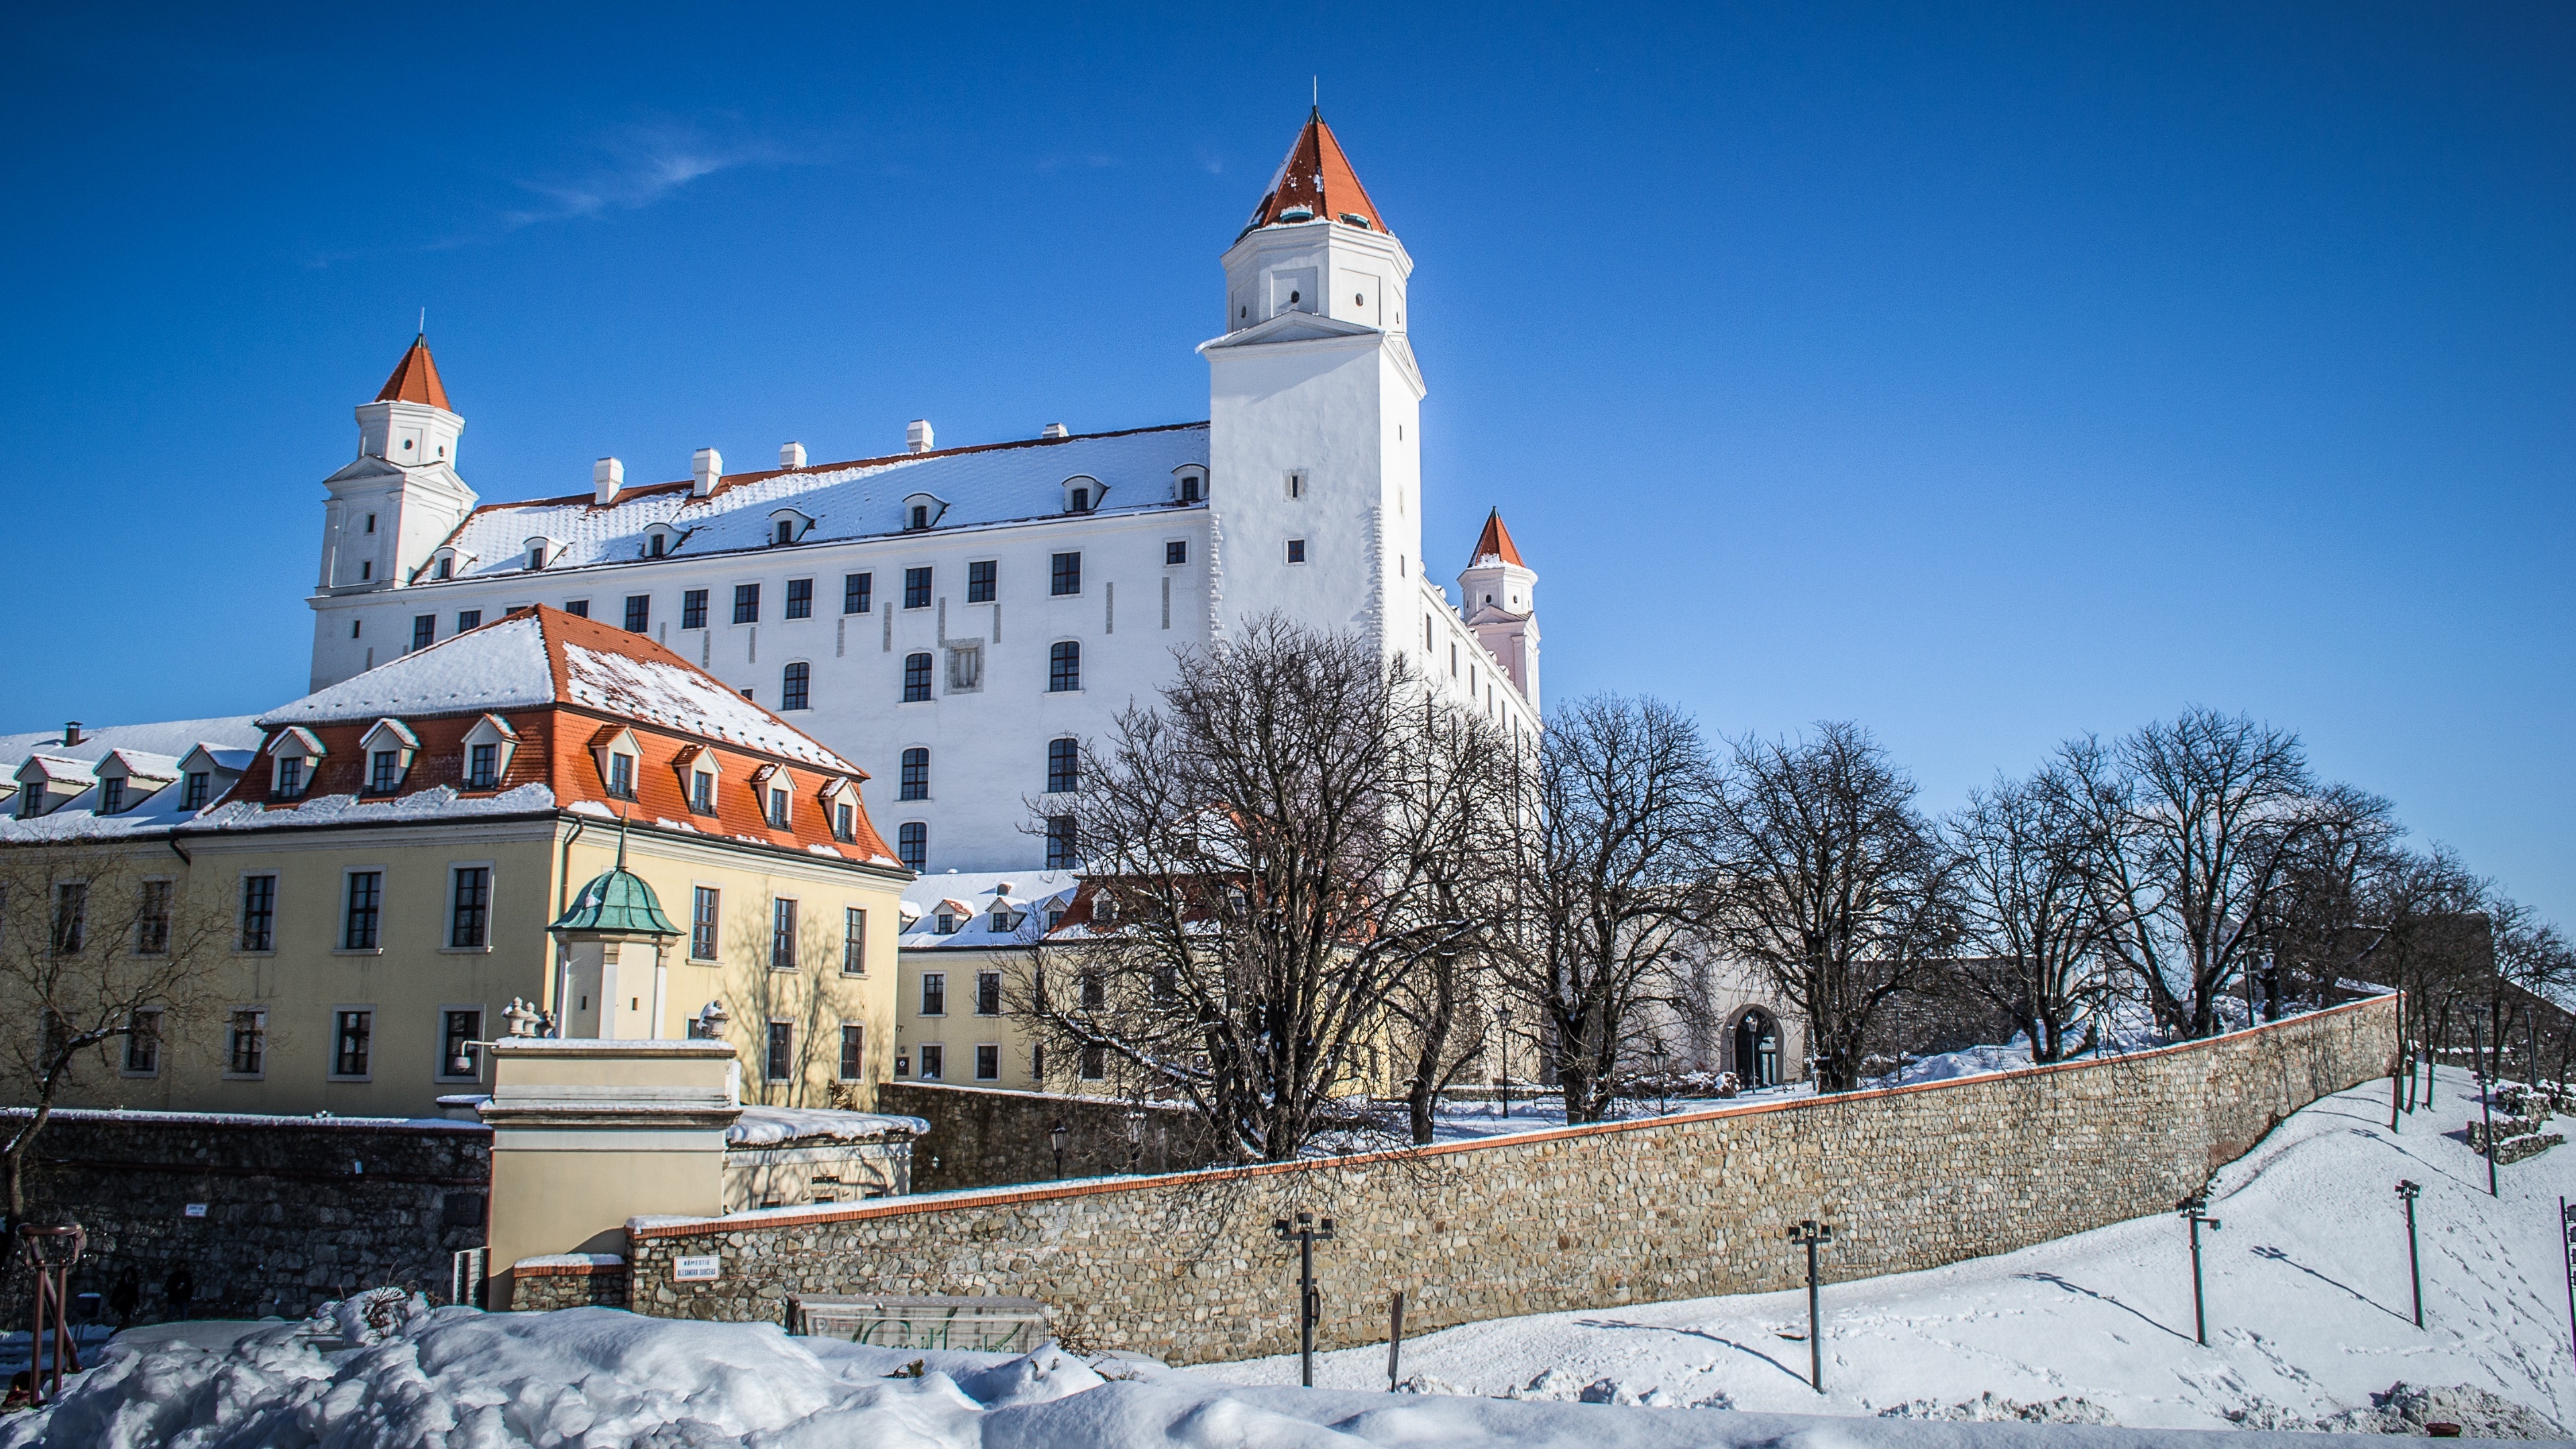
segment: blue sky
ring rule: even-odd
[[[9,628],[0,634],[0,729],[253,711],[302,692],[322,479],[352,453],[353,424],[426,308],[475,487],[493,501],[586,489],[591,459],[617,453],[633,478],[680,478],[698,445],[755,463],[796,437],[823,459],[894,451],[916,415],[952,443],[1203,418],[1206,373],[1189,348],[1220,325],[1220,254],[1288,145],[1318,75],[1326,113],[1416,264],[1412,324],[1426,373],[1425,500],[1434,555],[1460,565],[1485,507],[1499,504],[1540,576],[1548,693],[1660,692],[1727,734],[1847,716],[1875,728],[1939,807],[2078,731],[2118,732],[2196,701],[2299,728],[2321,770],[2391,796],[2411,824],[2570,924],[2571,478],[2576,466],[2576,12],[2563,5],[2072,6],[2008,7],[1046,9],[705,7],[9,11],[0,338]]]

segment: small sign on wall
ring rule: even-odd
[[[673,1260],[673,1280],[682,1282],[705,1281],[716,1281],[720,1275],[720,1259],[718,1255],[678,1256]]]
[[[183,1217],[190,1219],[202,1219],[208,1216],[208,1203],[186,1203],[183,1209]]]

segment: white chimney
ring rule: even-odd
[[[1065,424],[1059,423],[1050,423],[1042,428],[1041,437],[1048,439],[1064,438],[1069,436],[1069,430]]]
[[[789,442],[782,445],[779,451],[779,464],[782,469],[802,469],[806,464],[806,450],[802,442]]]
[[[935,447],[932,425],[925,419],[916,419],[909,423],[907,429],[907,451],[911,453],[922,453],[930,451]]]
[[[723,473],[723,460],[718,449],[710,447],[696,450],[693,456],[693,497],[704,498],[712,494]]]
[[[623,478],[622,462],[614,457],[603,457],[594,464],[595,504],[602,506],[613,504],[622,486]]]

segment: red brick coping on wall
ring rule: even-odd
[[[1840,1106],[1871,1100],[2044,1075],[2195,1051],[2285,1026],[2369,1009],[2385,999],[2386,993],[2276,1022],[2135,1052],[2037,1065],[2016,1070],[1824,1096],[1809,1096],[1661,1116],[1516,1133],[1474,1140],[1340,1156],[1163,1174],[1126,1176],[1026,1187],[969,1190],[874,1200],[859,1205],[763,1209],[719,1217],[641,1216],[628,1220],[629,1242],[739,1228],[778,1227],[878,1219],[966,1207],[999,1206],[1127,1192],[1154,1186],[1185,1185],[1355,1166],[1670,1127],[1674,1125],[1798,1110],[1822,1104]]]

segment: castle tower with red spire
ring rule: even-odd
[[[453,410],[424,335],[415,338],[375,398],[354,410],[360,433],[357,458],[327,479],[325,531],[314,603],[319,610],[326,599],[402,588],[416,580],[430,557],[475,507],[478,499],[455,466],[465,420]],[[371,664],[403,653],[402,640],[368,644],[361,638],[351,653]],[[319,689],[343,676],[325,673],[318,659],[312,687]]]

